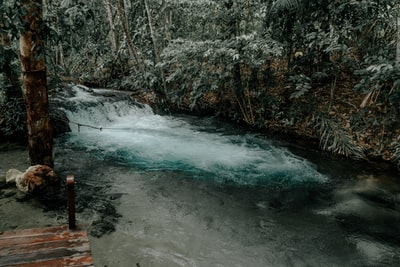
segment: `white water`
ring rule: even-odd
[[[202,127],[191,125],[182,118],[155,115],[149,107],[140,108],[133,106],[125,100],[113,103],[107,102],[97,106],[88,106],[82,105],[74,112],[68,112],[68,116],[72,123],[70,125],[74,133],[80,132],[72,137],[69,141],[80,143],[105,158],[112,158],[125,164],[129,164],[149,170],[178,170],[191,173],[195,179],[209,179],[219,182],[233,183],[242,185],[273,184],[281,186],[290,186],[298,184],[315,182],[322,183],[329,179],[316,171],[314,166],[309,162],[292,154],[286,149],[273,146],[269,141],[258,139],[252,135],[229,135],[222,133],[205,131],[206,125]],[[84,94],[80,93],[85,101],[92,101],[93,97],[88,97]],[[92,125],[103,130],[95,129],[83,125]],[[76,123],[81,124],[79,130]]]
[[[315,165],[268,140],[215,125],[209,120],[201,120],[199,124],[194,118],[155,115],[149,108],[138,108],[126,101],[111,102],[90,96],[76,87],[78,93],[74,100],[78,108],[67,112],[73,131],[62,145],[72,150],[81,149],[90,162],[86,158],[76,159],[79,170],[89,165],[84,177],[78,177],[78,182],[99,188],[103,193],[104,187],[108,188],[98,202],[113,202],[112,194],[122,194],[116,209],[122,215],[118,220],[115,231],[98,238],[90,237],[96,266],[154,266],[158,267],[179,266],[344,266],[394,266],[400,262],[400,248],[380,236],[396,235],[395,231],[385,229],[388,222],[392,228],[400,221],[400,216],[397,210],[376,205],[360,197],[360,193],[384,193],[391,197],[392,192],[380,185],[376,180],[364,187],[364,180],[357,181],[347,180],[345,184],[333,185],[332,177],[319,173]],[[88,127],[77,127],[75,122],[100,127],[102,131]],[[83,213],[77,218],[84,221],[88,220]]]

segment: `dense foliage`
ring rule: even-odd
[[[369,1],[365,0],[190,0],[142,0],[138,1],[116,0],[46,0],[45,5],[45,20],[42,28],[46,36],[46,52],[51,81],[70,80],[97,86],[111,87],[123,90],[131,90],[146,100],[154,102],[166,110],[193,111],[216,114],[253,126],[318,138],[321,148],[339,154],[360,158],[367,156],[400,159],[400,151],[393,143],[399,135],[400,98],[399,31],[396,20],[400,15],[400,3],[396,0]],[[19,18],[23,11],[16,0],[2,0],[0,7],[1,11],[0,82],[1,88],[10,99],[18,89],[18,49],[16,41],[22,27]]]

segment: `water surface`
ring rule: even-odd
[[[64,107],[71,122],[72,132],[58,139],[56,147],[56,167],[62,175],[74,173],[77,181],[78,222],[90,225],[92,249],[97,266],[307,266],[400,266],[400,190],[397,171],[390,168],[380,169],[364,163],[346,160],[334,160],[322,153],[285,142],[281,139],[262,136],[214,119],[185,116],[160,116],[153,113],[150,108],[138,105],[128,97],[112,100],[98,96],[74,86],[76,94]]]

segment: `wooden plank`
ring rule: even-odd
[[[93,260],[91,256],[80,256],[78,257],[74,257],[73,259],[69,258],[65,258],[53,260],[42,261],[38,262],[28,263],[9,265],[11,267],[41,267],[48,266],[55,267],[76,266],[94,266],[93,264]]]
[[[55,267],[76,266],[94,266],[92,256],[81,256],[77,257],[72,258],[74,259],[69,258],[65,258],[53,260],[49,260],[45,261],[30,263],[18,264],[10,265],[13,267],[41,267],[48,266]]]
[[[93,266],[93,262],[87,232],[79,229],[75,230],[70,230],[64,227],[52,227],[40,229],[31,229],[5,232],[0,234],[0,266]]]
[[[11,246],[15,244],[28,243],[38,243],[46,241],[65,239],[81,239],[79,238],[87,239],[87,235],[86,231],[80,230],[75,230],[71,231],[66,227],[56,227],[33,229],[26,229],[22,230],[5,232],[2,234],[0,234],[0,247],[7,246]]]

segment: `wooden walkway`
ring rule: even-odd
[[[0,266],[55,266],[93,266],[93,262],[88,237],[86,230],[70,230],[67,225],[59,227],[55,227],[10,231],[0,233]]]

